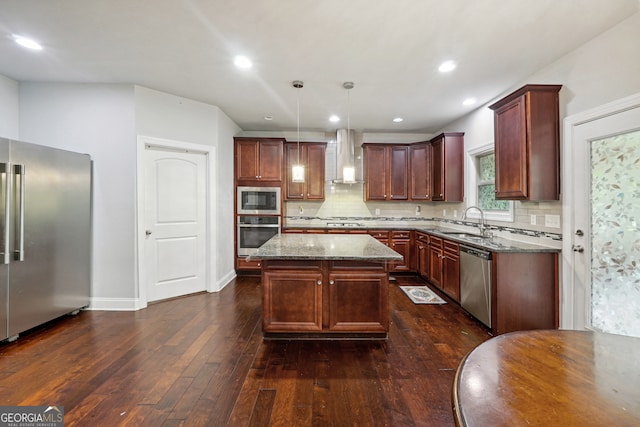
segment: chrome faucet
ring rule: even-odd
[[[479,227],[480,233],[482,237],[492,237],[492,233],[487,230],[487,228],[484,211],[480,208],[476,206],[469,206],[464,212],[461,220],[465,220],[467,217],[467,212],[471,209],[475,209],[479,211],[480,213],[480,218]]]

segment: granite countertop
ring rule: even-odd
[[[373,261],[400,261],[404,257],[371,236],[364,234],[351,235],[345,234],[281,234],[273,237],[259,248],[256,253],[250,255],[247,259],[280,260],[350,260]]]
[[[292,224],[284,226],[283,229],[336,230],[368,230],[381,229],[392,230],[396,229],[401,230],[410,230],[428,233],[448,240],[498,253],[521,252],[552,252],[557,253],[562,252],[560,248],[531,243],[499,237],[485,238],[481,238],[478,234],[478,230],[468,231],[435,225],[427,225],[416,221],[400,222],[386,221],[382,223],[372,224],[345,222],[335,220],[332,222],[326,222],[311,224]],[[451,234],[453,233],[463,233],[461,234]]]

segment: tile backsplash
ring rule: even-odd
[[[479,220],[472,219],[462,222],[461,216],[467,206],[463,203],[427,202],[364,202],[364,187],[363,183],[351,184],[337,184],[327,183],[325,190],[325,200],[316,202],[308,201],[291,201],[285,203],[285,226],[287,218],[329,219],[334,218],[340,218],[344,220],[351,218],[367,218],[385,220],[396,218],[435,220],[453,225],[475,226]],[[516,238],[520,236],[547,237],[556,241],[562,240],[560,227],[546,226],[546,219],[551,218],[551,222],[561,224],[561,201],[556,202],[515,202],[514,222],[488,221],[494,232],[504,231]],[[536,225],[532,225],[532,216],[535,216]]]

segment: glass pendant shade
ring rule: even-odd
[[[292,166],[292,182],[304,182],[305,180],[305,173],[304,166],[300,164],[298,164]]]

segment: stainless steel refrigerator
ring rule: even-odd
[[[91,257],[91,161],[89,155],[0,138],[0,330],[0,340],[15,339],[20,333],[61,316],[88,306],[90,293]]]

